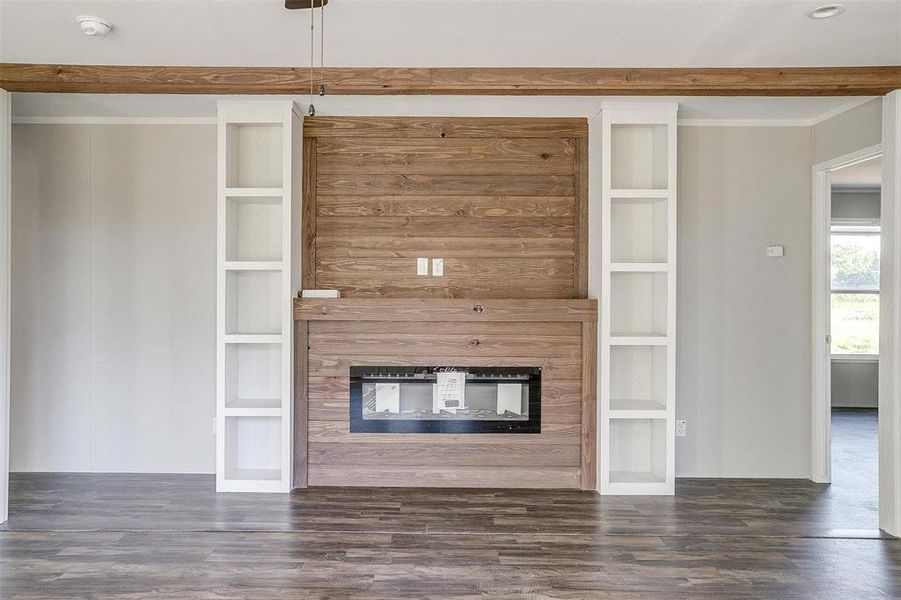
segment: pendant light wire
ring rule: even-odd
[[[310,95],[309,116],[315,116],[315,108],[313,103],[314,89],[314,67],[315,63],[314,58],[314,50],[315,46],[314,41],[314,30],[315,20],[313,0],[311,0],[310,13],[311,17],[310,22]]]
[[[320,69],[319,96],[325,96],[324,75],[324,38],[325,34],[324,23],[324,2],[320,2]]]

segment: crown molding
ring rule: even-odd
[[[54,124],[58,125],[65,124],[92,125],[216,125],[216,117],[93,117],[77,116],[55,117],[38,117],[12,116],[12,124]]]
[[[812,123],[810,119],[679,119],[676,125],[686,127],[809,127]]]

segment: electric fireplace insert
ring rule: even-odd
[[[350,431],[356,433],[540,433],[541,367],[502,367],[350,366]]]

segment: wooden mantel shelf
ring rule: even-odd
[[[320,320],[345,321],[424,321],[445,322],[449,321],[490,322],[552,322],[567,321],[592,322],[598,319],[597,299],[491,299],[485,300],[457,299],[343,298],[339,299],[296,299],[294,311],[295,320],[313,321]]]

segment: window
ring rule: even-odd
[[[878,355],[879,329],[879,296],[880,228],[878,224],[868,223],[833,223],[831,231],[831,350],[833,355]]]

